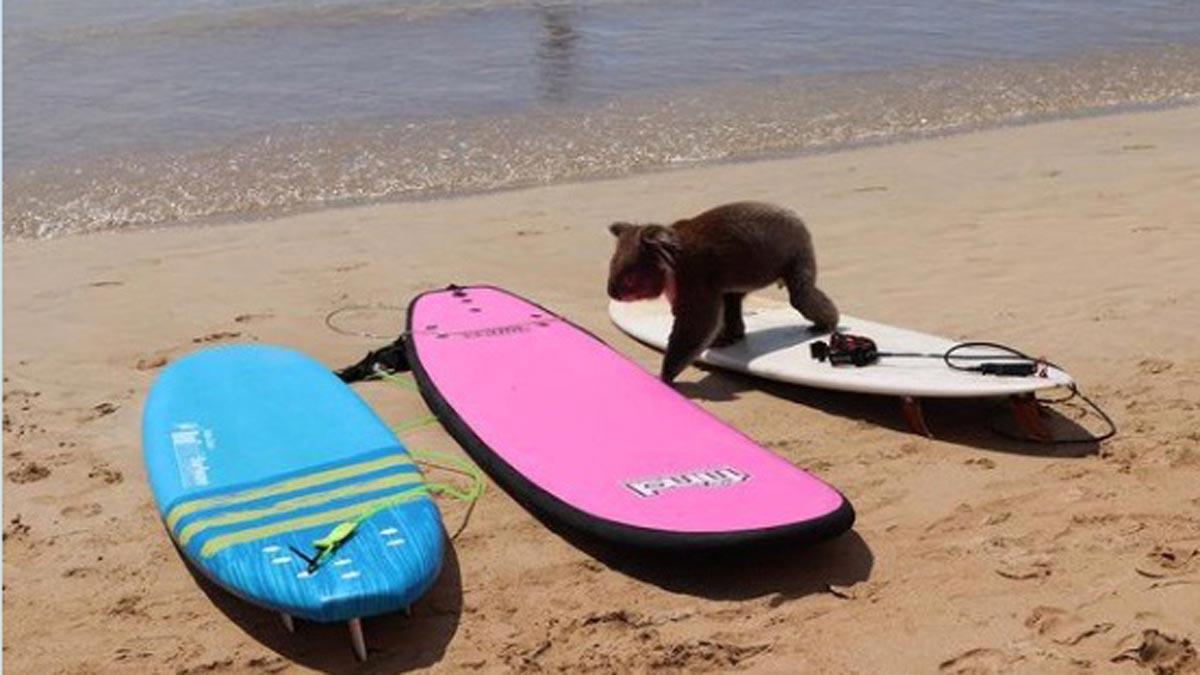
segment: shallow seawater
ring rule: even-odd
[[[4,15],[4,115],[5,237],[42,236],[217,217],[252,216],[354,201],[412,198],[613,175],[691,163],[829,148],[1132,106],[1188,102],[1200,95],[1200,3],[1166,0],[1116,3],[1075,0],[946,3],[931,1],[825,3],[801,1],[633,0],[536,1],[532,0],[188,0],[157,4],[115,0],[9,0]]]

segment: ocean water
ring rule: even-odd
[[[163,4],[122,0],[7,0],[4,7],[4,237],[48,237],[67,233],[262,215],[364,201],[414,198],[622,174],[694,163],[801,152],[1106,110],[1195,102],[1200,94],[1200,2],[1177,0],[854,1],[762,0],[183,0]]]

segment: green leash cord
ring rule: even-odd
[[[355,534],[360,524],[380,512],[428,495],[443,495],[467,504],[467,512],[460,526],[450,538],[455,539],[466,526],[475,504],[484,494],[486,482],[482,471],[470,462],[449,454],[409,448],[409,453],[415,461],[425,465],[466,476],[471,480],[466,490],[450,483],[427,483],[423,486],[408,491],[352,519],[338,524],[325,536],[312,542],[319,554],[309,560],[308,573],[313,573]],[[432,414],[400,422],[391,429],[398,435],[425,427],[438,421]],[[416,391],[416,386],[410,379],[381,371],[376,371],[380,378],[410,391]]]
[[[404,376],[395,374],[382,369],[377,366],[374,374],[380,379],[391,383],[403,389],[415,392],[419,391],[415,382],[413,381],[411,376]]]
[[[430,425],[438,421],[436,416],[430,415],[425,416],[404,421],[392,427],[393,432],[399,435]]]
[[[410,448],[409,453],[417,461],[425,465],[466,476],[471,481],[469,486],[465,491],[450,483],[427,483],[429,491],[435,494],[443,494],[472,506],[484,494],[486,482],[483,472],[472,463],[450,454],[420,449]],[[399,436],[437,423],[437,417],[431,414],[403,421],[391,428]],[[376,372],[381,379],[409,391],[417,391],[416,385],[411,378],[377,370]]]
[[[383,504],[362,513],[355,518],[338,524],[327,534],[323,537],[314,541],[313,545],[319,553],[309,560],[307,571],[310,575],[315,571],[345,543],[352,538],[361,524],[381,511],[412,501],[429,494],[432,490],[427,486],[421,486],[399,495]]]

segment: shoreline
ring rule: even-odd
[[[1179,47],[1090,53],[1059,60],[997,61],[962,66],[790,78],[769,82],[727,83],[618,97],[608,102],[402,122],[364,120],[290,127],[244,133],[229,140],[180,149],[130,150],[40,167],[7,167],[5,241],[96,231],[177,226],[225,220],[253,221],[348,206],[440,199],[721,164],[814,155],[1028,124],[1196,105],[1199,81],[1192,66],[1200,55],[1195,47]]]
[[[1128,102],[1105,107],[1074,110],[1042,116],[1032,116],[925,131],[917,130],[879,139],[866,139],[743,155],[648,167],[637,171],[562,179],[546,183],[534,182],[459,192],[430,192],[378,198],[348,199],[329,204],[300,206],[275,212],[214,214],[181,221],[143,225],[127,225],[108,229],[44,236],[6,236],[4,242],[46,241],[68,237],[119,234],[133,232],[151,232],[170,231],[176,228],[237,226],[307,215],[334,212],[341,210],[429,202],[441,202],[565,185],[577,185],[635,178],[670,172],[792,159],[796,160],[873,148],[902,145],[979,133],[1055,123],[1128,115],[1170,111],[1200,106],[1200,95],[1189,95],[1181,99],[1144,103]]]
[[[1006,342],[1062,363],[1116,420],[1120,434],[1102,447],[1038,447],[1004,440],[987,430],[995,412],[986,405],[931,401],[926,409],[934,440],[907,434],[894,401],[788,387],[689,367],[680,390],[708,411],[847,494],[859,514],[854,533],[815,548],[721,564],[654,560],[580,550],[551,532],[493,484],[452,547],[442,579],[409,617],[367,620],[368,672],[545,669],[794,670],[800,662],[811,672],[1031,671],[1068,674],[1095,667],[1141,673],[1136,647],[1159,639],[1159,656],[1193,668],[1184,641],[1200,642],[1200,512],[1200,442],[1193,424],[1200,407],[1200,305],[1200,201],[1200,107],[1194,106],[1047,122],[805,156],[721,164],[435,200],[335,208],[260,221],[5,241],[5,666],[17,671],[62,672],[330,671],[354,667],[342,626],[308,626],[288,636],[275,618],[195,581],[174,552],[153,505],[140,459],[140,407],[159,368],[195,348],[234,341],[286,344],[336,368],[353,362],[382,341],[341,335],[323,325],[326,314],[345,305],[402,304],[413,292],[450,283],[490,282],[518,292],[574,320],[653,372],[661,357],[618,332],[607,320],[604,287],[613,220],[669,222],[734,198],[774,201],[799,211],[814,235],[822,286],[846,313],[944,335]],[[388,422],[419,417],[426,409],[417,395],[379,383],[355,387]],[[345,318],[339,326],[385,335],[400,331],[402,315],[383,310]],[[463,455],[444,430],[432,425],[404,436],[415,447]],[[448,526],[464,514],[442,501]]]

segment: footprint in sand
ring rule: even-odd
[[[179,668],[178,672],[185,675],[190,675],[196,673],[219,672],[226,672],[233,669],[235,661],[232,657],[224,657],[226,658],[212,659],[200,662],[188,664]]]
[[[1061,608],[1046,606],[1039,606],[1034,608],[1023,624],[1028,628],[1032,629],[1036,635],[1049,638],[1054,643],[1065,646],[1074,646],[1089,638],[1107,633],[1116,626],[1110,622],[1087,622],[1077,615]]]
[[[996,465],[995,461],[985,457],[975,458],[966,460],[965,464],[969,466],[975,466],[987,470],[994,469]]]
[[[1196,672],[1200,667],[1200,661],[1196,649],[1188,638],[1170,635],[1154,629],[1147,629],[1139,636],[1130,636],[1123,641],[1128,647],[1110,659],[1114,663],[1132,661],[1142,666],[1153,670],[1156,675],[1172,675]]]
[[[1171,369],[1175,364],[1171,361],[1166,359],[1156,358],[1142,359],[1138,364],[1138,368],[1143,374],[1154,375],[1158,375]]]
[[[660,656],[651,662],[651,669],[663,668],[693,671],[703,666],[710,667],[715,666],[719,669],[734,668],[746,661],[771,650],[770,644],[739,645],[731,643],[701,639],[672,645],[663,645]]]
[[[142,600],[141,596],[135,595],[128,595],[120,598],[113,606],[108,609],[107,614],[114,617],[123,617],[146,616],[145,612],[141,605]]]
[[[116,412],[119,408],[119,406],[110,402],[103,402],[92,407],[94,412],[95,412],[97,417],[105,416]]]
[[[23,424],[16,423],[8,413],[4,413],[3,418],[3,432],[9,434],[14,434],[18,438],[22,438],[28,434],[37,433],[45,433],[46,429],[35,423]]]
[[[17,484],[23,484],[40,481],[50,476],[51,472],[50,469],[36,462],[29,462],[21,466],[6,473],[6,476],[10,482]]]
[[[1193,547],[1164,545],[1154,545],[1152,550],[1147,553],[1145,562],[1135,567],[1136,573],[1149,578],[1160,578],[1184,575],[1200,568],[1200,548]]]
[[[164,366],[169,362],[167,356],[159,354],[139,359],[135,365],[135,369],[141,371],[155,370]]]
[[[245,323],[272,318],[274,315],[270,313],[246,313],[237,315],[233,319],[235,323]]]
[[[957,656],[942,662],[939,666],[940,672],[966,675],[971,674],[1008,672],[1011,665],[1019,659],[998,649],[986,648],[973,648]]]
[[[140,358],[134,365],[135,370],[148,371],[160,369],[169,363],[173,349],[159,351]],[[214,331],[191,339],[191,344],[209,344],[233,340],[243,337],[243,333],[239,331]],[[267,313],[247,313],[235,316],[233,321],[237,323],[246,323],[272,317],[274,315]],[[258,340],[252,335],[245,338],[251,340]]]
[[[16,389],[3,393],[3,402],[12,406],[20,406],[20,411],[26,411],[30,410],[32,405],[31,400],[37,398],[41,395],[41,391],[31,391],[20,389]]]
[[[99,503],[92,502],[81,505],[69,505],[60,510],[60,514],[65,517],[72,518],[88,518],[93,517],[102,513],[103,509]]]
[[[12,518],[7,526],[3,529],[2,540],[8,542],[10,539],[15,542],[24,542],[30,534],[31,528],[29,524],[22,522],[20,513]]]
[[[1110,622],[1102,622],[1072,633],[1061,638],[1054,638],[1054,642],[1066,646],[1073,646],[1078,644],[1084,640],[1097,635],[1101,635],[1110,632],[1116,625]]]
[[[193,338],[191,342],[198,344],[218,342],[231,339],[235,339],[241,337],[242,333],[238,331],[217,331],[205,335]]]
[[[990,526],[997,525],[1006,522],[1012,518],[1012,511],[1002,511],[989,515],[984,521],[984,526]]]
[[[107,484],[120,484],[123,480],[123,475],[120,471],[104,465],[94,467],[89,473],[87,477],[102,480]]]
[[[1070,613],[1065,609],[1049,606],[1036,606],[1024,622],[1025,627],[1033,629],[1039,635],[1045,635],[1061,624],[1070,617]]]
[[[91,567],[73,567],[64,571],[61,575],[64,578],[87,578],[93,576],[98,572],[97,568]]]
[[[123,647],[114,650],[114,661],[120,662],[132,659],[146,659],[154,656],[153,652],[142,650],[137,650],[130,648]]]
[[[1005,578],[1020,581],[1042,579],[1051,576],[1053,569],[1052,560],[1046,555],[1016,550],[1003,557],[999,566],[995,569],[996,573]]]
[[[112,414],[119,410],[120,406],[112,402],[104,401],[94,406],[80,418],[80,422],[89,422]]]
[[[878,582],[862,581],[849,586],[841,586],[827,583],[827,591],[836,597],[848,600],[866,600],[873,603],[878,602],[881,590],[886,586],[888,582]],[[772,606],[777,606],[773,598]]]
[[[245,662],[247,669],[252,672],[267,673],[272,673],[281,671],[289,667],[289,662],[285,659],[277,655],[270,655],[268,656],[258,656],[249,658]]]

